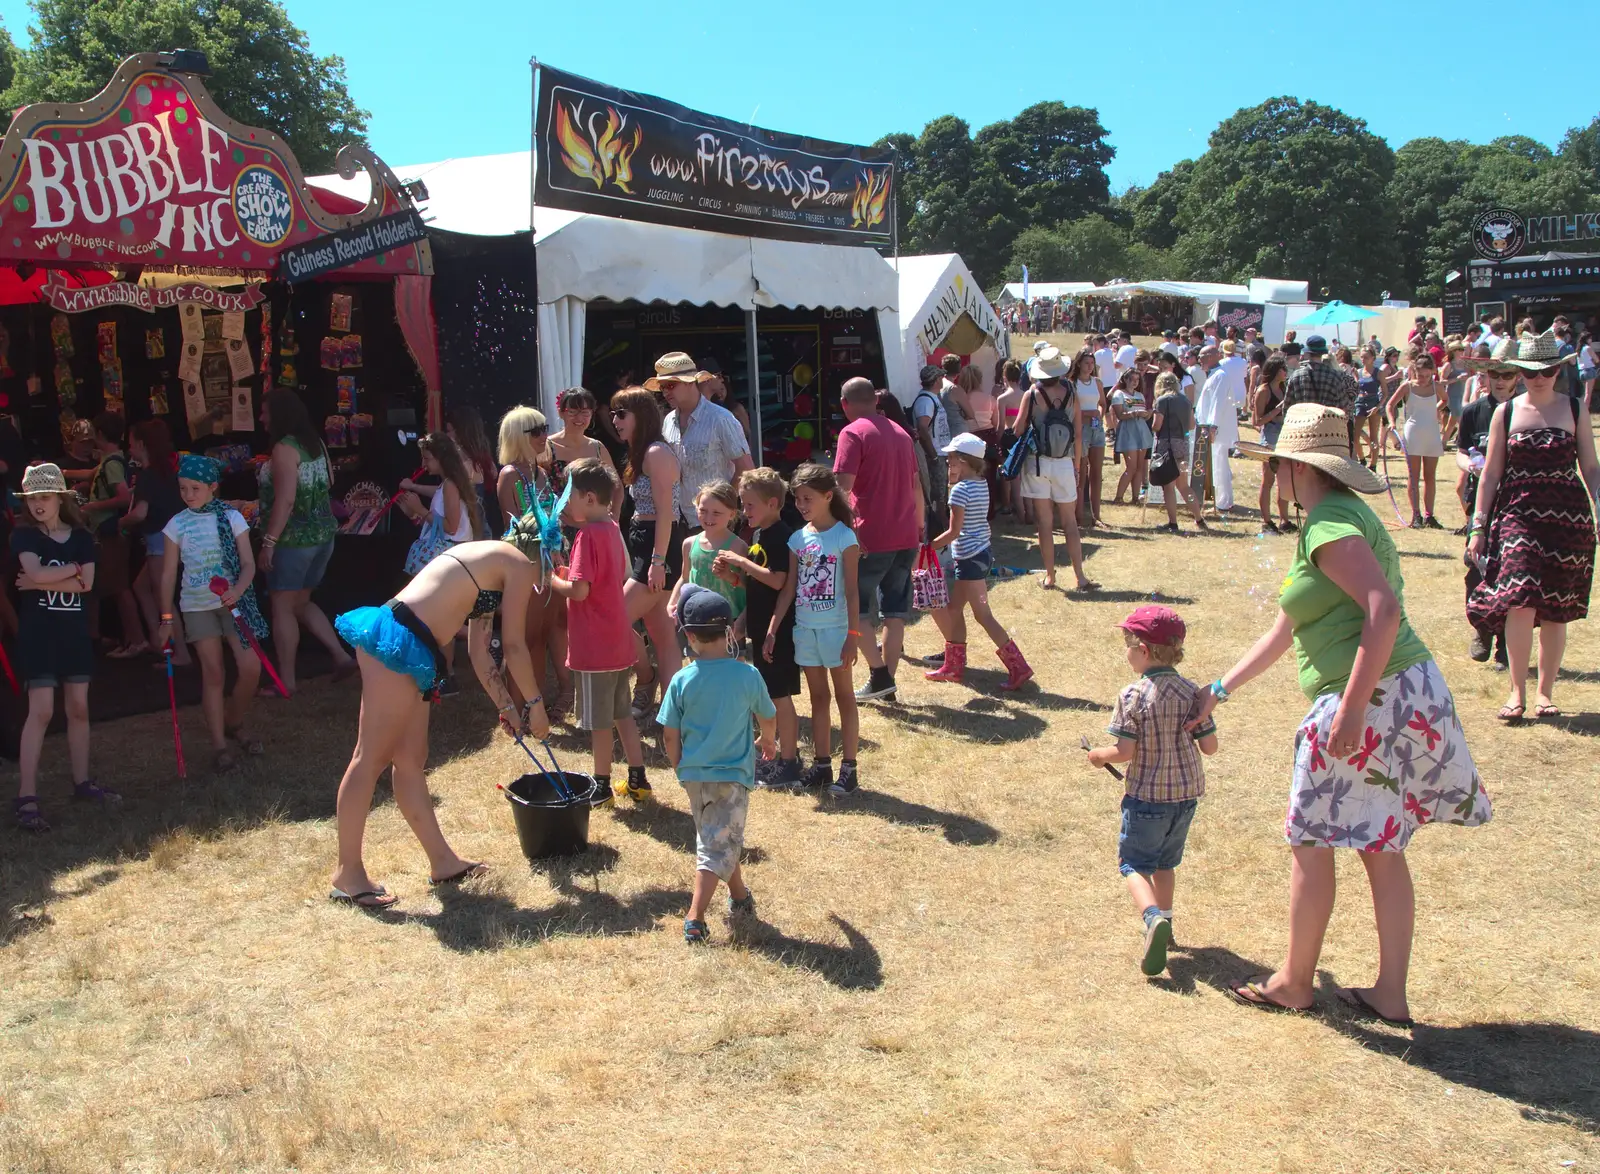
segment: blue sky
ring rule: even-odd
[[[1208,132],[1235,110],[1283,92],[1329,104],[1362,118],[1395,146],[1423,134],[1483,141],[1505,134],[1525,134],[1554,146],[1569,126],[1585,124],[1600,111],[1598,75],[1573,56],[1522,69],[1496,61],[1520,26],[1501,4],[1422,1],[1386,7],[1357,6],[1355,19],[1340,19],[1325,5],[1256,4],[1107,6],[1104,23],[1090,9],[943,0],[886,0],[875,5],[540,2],[465,0],[444,4],[396,0],[288,0],[288,10],[319,52],[344,56],[355,101],[372,112],[369,137],[378,153],[393,165],[527,148],[530,123],[529,57],[587,76],[774,129],[863,144],[894,130],[918,131],[930,118],[955,112],[977,129],[1045,98],[1097,107],[1118,155],[1110,170],[1113,190],[1149,181],[1175,161],[1203,152]],[[24,0],[0,0],[0,15],[20,43],[31,15]],[[1495,72],[1501,80],[1483,96],[1470,91],[1470,81]]]

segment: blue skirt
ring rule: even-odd
[[[1123,420],[1116,428],[1115,452],[1122,453],[1149,450],[1153,445],[1153,436],[1150,423],[1141,418]]]
[[[433,688],[438,678],[434,652],[418,636],[399,621],[390,606],[367,606],[339,615],[333,623],[338,635],[354,648],[364,651],[392,671],[410,676],[416,682],[421,693],[426,694]]]

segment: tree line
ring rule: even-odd
[[[892,148],[900,161],[898,235],[903,252],[960,252],[986,289],[1019,279],[1025,263],[1034,281],[1131,279],[1242,282],[1255,275],[1308,280],[1313,297],[1371,303],[1384,294],[1437,305],[1444,273],[1470,252],[1471,220],[1486,207],[1503,207],[1528,215],[1600,210],[1600,116],[1568,131],[1556,150],[1525,136],[1506,136],[1485,144],[1421,137],[1394,150],[1360,119],[1314,102],[1281,96],[1238,111],[1213,130],[1203,155],[1177,163],[1149,185],[1112,194],[1105,171],[1115,154],[1096,110],[1049,100],[974,133],[954,114],[934,119],[918,135],[890,134],[875,145]]]

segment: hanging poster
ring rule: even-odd
[[[227,359],[221,352],[207,352],[202,356],[200,381],[208,410],[215,414],[219,423],[228,416],[232,397],[233,381]]]
[[[117,325],[115,321],[103,321],[97,324],[96,332],[97,344],[97,359],[103,367],[116,359],[117,351]]]
[[[60,403],[64,406],[75,404],[76,399],[76,383],[70,366],[64,362],[57,362],[54,371],[54,379],[57,393]]]
[[[166,355],[164,331],[158,328],[146,330],[145,337],[146,358],[154,360],[161,359]]]
[[[180,319],[184,341],[204,339],[204,326],[201,306],[195,302],[184,302],[179,305]]]
[[[183,386],[186,417],[191,436],[200,435],[199,426],[206,419],[207,411],[204,394],[197,383],[185,381]],[[211,431],[207,428],[206,435]]]
[[[890,244],[894,156],[889,150],[843,144],[766,130],[695,111],[671,102],[540,66],[535,124],[535,202],[540,205],[725,233],[863,245]]]
[[[121,399],[123,395],[123,376],[121,360],[114,357],[102,366],[102,390],[107,399]],[[115,410],[108,406],[105,410]]]
[[[237,339],[228,339],[225,344],[225,352],[227,357],[232,380],[239,381],[249,378],[253,373],[253,364],[248,346],[244,341]]]
[[[241,312],[224,312],[221,316],[220,336],[227,340],[243,340],[245,336],[245,315]]]
[[[251,408],[251,390],[244,386],[234,386],[232,394],[232,407],[231,426],[234,431],[243,431],[247,432],[255,430],[255,422]]]
[[[50,329],[56,358],[61,359],[74,357],[74,349],[69,320],[63,313],[52,316]]]
[[[348,331],[351,326],[352,296],[347,294],[333,294],[330,301],[330,330],[340,333]]]
[[[153,384],[150,391],[150,409],[152,414],[158,416],[164,416],[168,414],[170,409],[166,384],[162,383]]]
[[[178,369],[179,379],[186,383],[199,383],[200,379],[203,345],[202,341],[186,339],[182,348]]]

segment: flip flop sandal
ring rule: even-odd
[[[243,727],[237,727],[225,730],[226,736],[238,744],[239,748],[245,755],[253,757],[264,755],[264,745],[258,738],[248,737],[243,733]]]
[[[1524,720],[1525,706],[1508,704],[1502,707],[1497,714],[1497,719],[1508,725],[1520,724]]]
[[[115,805],[121,803],[122,797],[119,793],[103,788],[92,780],[87,780],[74,785],[73,796],[74,801],[97,802],[107,805]]]
[[[36,796],[13,800],[14,821],[19,830],[38,833],[50,831],[50,824],[43,818]]]
[[[1376,1020],[1386,1025],[1406,1030],[1414,1029],[1414,1020],[1410,1018],[1393,1018],[1386,1016],[1379,1011],[1358,991],[1352,988],[1338,990],[1336,997],[1343,1006],[1359,1018]]]
[[[480,862],[474,862],[457,872],[445,877],[429,880],[430,886],[435,887],[454,885],[488,874],[490,870],[487,864]]]
[[[387,910],[398,902],[398,897],[388,893],[382,885],[372,889],[351,894],[336,888],[330,890],[328,899],[336,904],[345,905],[368,911],[380,911]]]
[[[1562,716],[1562,711],[1555,704],[1545,703],[1537,706],[1534,715],[1537,719]]]
[[[1260,984],[1266,980],[1267,975],[1257,979],[1251,980],[1239,986],[1230,986],[1225,990],[1231,999],[1242,1006],[1264,1011],[1299,1015],[1309,1013],[1314,1007],[1300,1008],[1281,1003],[1269,996]]]

